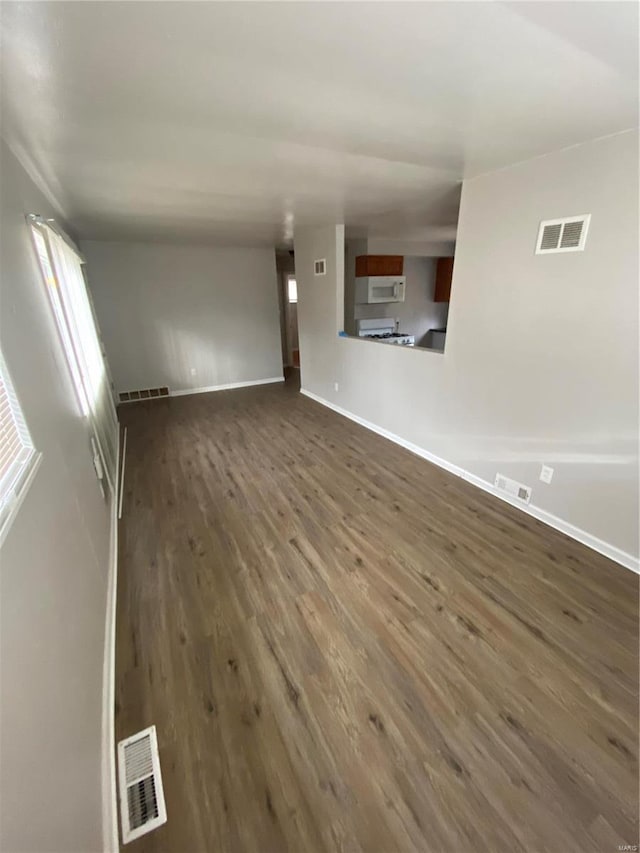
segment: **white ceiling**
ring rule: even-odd
[[[287,245],[296,224],[345,220],[350,233],[410,240],[438,238],[455,233],[460,179],[638,125],[638,5],[634,2],[259,3],[177,2],[6,2],[2,5],[2,133],[23,162],[46,184],[78,235],[86,238],[206,240],[219,243]]]

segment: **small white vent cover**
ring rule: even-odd
[[[118,764],[121,824],[123,844],[127,843],[165,823],[167,819],[159,759],[156,729],[154,725],[123,740],[118,743]]]
[[[582,215],[544,221],[540,223],[536,247],[536,254],[543,254],[567,252],[584,251],[591,214]]]
[[[314,261],[314,275],[319,276],[326,275],[326,259],[319,259]]]
[[[531,488],[505,476],[498,473],[495,479],[495,487],[528,504],[529,504],[532,492]]]

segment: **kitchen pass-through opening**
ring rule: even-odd
[[[345,331],[347,335],[374,342],[414,349],[427,349],[440,354],[445,351],[449,304],[453,271],[453,257],[394,256],[390,255],[355,255],[347,249],[345,277]]]

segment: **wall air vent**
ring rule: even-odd
[[[132,402],[147,399],[170,396],[168,387],[164,386],[163,387],[151,389],[138,390],[122,392],[119,395],[120,402]]]
[[[167,819],[158,750],[156,728],[152,726],[118,743],[118,765],[121,823],[123,845],[165,823]]]
[[[326,275],[326,259],[319,259],[314,261],[314,275],[318,276],[322,276]]]
[[[509,495],[529,504],[532,492],[531,488],[507,477],[498,473],[495,479],[495,487],[503,491]]]
[[[540,223],[536,247],[536,254],[543,254],[582,251],[584,250],[590,221],[590,213],[585,215],[568,217],[560,219],[547,220]]]

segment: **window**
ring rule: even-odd
[[[297,290],[297,283],[295,278],[289,276],[288,281],[288,303],[297,303],[298,299]]]
[[[101,488],[104,473],[112,495],[115,489],[115,472],[117,464],[117,420],[109,378],[103,357],[95,319],[85,278],[81,257],[62,234],[37,217],[29,217],[35,248],[52,311],[57,326],[80,412],[87,419],[93,450],[93,462]]]
[[[74,276],[66,255],[70,251],[58,235],[48,232],[49,242],[52,250],[57,249],[57,259],[61,274],[60,279],[54,274],[44,231],[33,225],[32,230],[37,254],[71,374],[81,412],[86,418],[90,411],[90,403],[94,390],[99,384],[104,368],[84,287],[84,281],[79,288],[77,279],[81,272],[79,268]],[[89,358],[82,359],[86,339],[88,343]]]
[[[16,511],[30,481],[30,475],[35,472],[36,464],[41,456],[35,450],[7,369],[0,351],[0,543],[3,538]]]

